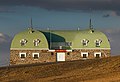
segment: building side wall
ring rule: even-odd
[[[39,63],[53,62],[57,62],[57,53],[60,53],[58,52],[50,52],[46,50],[11,50],[10,53],[10,63],[11,65],[20,64],[24,64]],[[83,59],[83,57],[81,55],[82,52],[88,52],[88,58],[86,59],[93,59],[95,58],[94,53],[97,52],[101,52],[101,58],[109,57],[110,55],[110,50],[108,49],[78,49],[80,50],[76,49],[78,50],[74,50],[71,52],[65,52],[65,61],[70,61]],[[35,61],[32,55],[32,53],[39,53],[39,58],[36,60]],[[26,53],[26,58],[23,60],[20,58],[19,53]]]
[[[38,63],[39,62],[40,63],[51,62],[55,62],[56,61],[56,57],[55,54],[51,54],[50,52],[47,52],[47,50],[11,50],[10,53],[10,63],[11,65],[20,64],[25,64]],[[34,59],[32,53],[39,53],[39,58],[36,60]],[[25,56],[24,60],[20,58],[19,53],[26,53],[26,58]]]
[[[110,50],[102,49],[103,50],[99,49],[82,49],[80,50],[73,50],[73,52],[69,52],[69,56],[67,53],[66,55],[66,61],[70,61],[75,60],[83,59],[83,57],[81,55],[82,52],[88,52],[88,58],[86,59],[94,59],[95,58],[94,53],[99,52],[101,52],[101,58],[102,58],[110,57]]]

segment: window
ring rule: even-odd
[[[20,40],[21,47],[22,46],[24,46],[27,42],[27,40],[25,39],[24,39]]]
[[[95,58],[101,58],[101,52],[95,52],[94,55]]]
[[[53,51],[52,53],[51,51],[51,55],[54,55]]]
[[[26,53],[20,53],[19,55],[21,59],[24,59],[26,57]]]
[[[33,57],[34,59],[38,59],[39,57],[39,53],[33,53]]]
[[[100,54],[96,54],[96,58],[100,58]]]
[[[88,52],[81,52],[81,56],[84,58],[88,58]]]
[[[83,54],[83,58],[87,58],[86,54]]]
[[[68,52],[67,55],[70,55],[70,52]]]
[[[100,47],[100,45],[102,41],[101,39],[96,39],[95,41],[96,47]]]
[[[83,46],[87,46],[89,41],[90,40],[84,39],[80,42],[82,42]]]
[[[34,41],[33,39],[34,46],[38,46],[41,41],[39,39],[35,39]]]

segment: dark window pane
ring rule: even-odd
[[[87,58],[86,54],[83,54],[83,58]]]
[[[34,59],[38,59],[38,54],[34,54]]]
[[[86,44],[86,42],[83,42],[83,46],[87,45]]]
[[[70,52],[68,52],[67,55],[70,55]]]
[[[96,47],[100,47],[100,45],[97,41],[96,43]]]
[[[21,54],[21,58],[25,58],[25,54]]]
[[[53,51],[52,53],[51,51],[51,55],[54,55]]]
[[[23,42],[21,42],[21,46],[24,46],[26,44]]]
[[[100,54],[96,54],[96,58],[100,58]]]

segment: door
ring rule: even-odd
[[[65,53],[57,53],[57,61],[65,61]]]

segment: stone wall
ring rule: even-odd
[[[37,63],[40,62],[38,63],[53,62],[57,62],[57,55],[56,54],[60,52],[50,52],[47,50],[11,50],[10,53],[10,63],[11,65],[18,64],[26,64]],[[65,61],[70,61],[83,59],[82,55],[81,57],[81,52],[88,52],[88,59],[92,59],[95,58],[94,55],[95,52],[101,52],[101,58],[108,57],[110,56],[110,50],[104,49],[99,50],[101,49],[82,49],[80,50],[74,50],[71,52],[65,52]],[[23,53],[22,52],[26,53],[26,56],[24,60],[21,59],[19,55],[19,53]],[[39,58],[36,60],[33,58],[32,53],[39,53]]]
[[[102,50],[98,49],[83,49],[79,50],[74,50],[71,52],[69,52],[69,56],[67,53],[66,56],[66,61],[69,60],[67,61],[76,60],[83,59],[82,55],[81,57],[81,52],[88,52],[88,59],[94,59],[95,58],[94,53],[97,52],[101,52],[101,58],[109,57],[110,55],[110,50],[108,50],[100,49]]]
[[[52,55],[51,52],[47,52],[47,50],[11,50],[10,53],[10,63],[11,65],[18,64],[25,64],[36,63],[41,62],[39,63],[51,62],[55,62],[56,60],[56,55],[53,53]],[[37,60],[33,58],[32,53],[39,53],[39,58]],[[20,58],[19,53],[26,53],[26,58],[25,56],[24,60]]]

